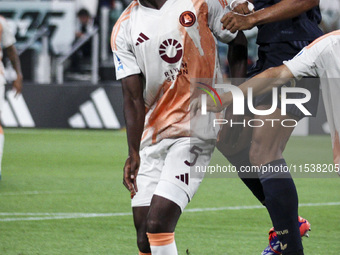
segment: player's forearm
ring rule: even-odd
[[[273,68],[270,68],[259,74],[255,76],[251,79],[240,85],[239,87],[242,91],[245,96],[247,96],[248,89],[252,87],[253,97],[257,96],[270,92],[274,87],[278,87],[288,82],[294,77],[292,73],[290,71],[285,65],[281,65],[281,66]]]
[[[247,40],[243,32],[239,31],[237,36],[230,44],[229,42],[228,56],[228,60],[230,68],[230,73],[232,78],[245,78],[246,77],[247,67],[247,60],[248,56],[247,51]],[[241,83],[239,79],[238,80],[234,80],[233,84],[237,84]]]
[[[255,97],[266,93],[271,92],[272,88],[281,86],[286,83],[291,79],[295,77],[293,75],[290,71],[285,65],[281,65],[281,66],[273,68],[268,69],[245,82],[238,86],[241,90],[243,94],[247,97],[248,89],[252,87],[253,96]],[[221,94],[222,107],[226,107],[232,103],[233,99],[231,92]]]
[[[131,85],[126,85],[126,81],[124,82],[125,78],[123,81],[124,112],[125,120],[126,124],[127,136],[129,152],[129,155],[138,154],[139,152],[141,139],[144,128],[145,114],[145,108],[143,96],[143,89],[141,83],[139,79],[137,79],[139,84],[134,85],[141,88],[131,90]]]
[[[124,101],[124,112],[126,124],[127,136],[129,152],[129,155],[136,154],[140,153],[139,152],[141,139],[144,127],[145,114],[144,105],[139,102],[128,101]]]
[[[319,0],[283,0],[276,4],[261,10],[259,10],[249,16],[252,16],[254,26],[280,21],[293,18],[298,16],[303,13],[311,9],[319,4]]]
[[[6,49],[7,54],[10,61],[14,70],[16,71],[18,78],[22,78],[22,74],[20,60],[15,47],[13,44],[12,46],[11,46],[7,48]]]

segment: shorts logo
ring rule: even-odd
[[[196,21],[196,17],[194,13],[190,11],[186,11],[182,13],[179,18],[179,22],[180,22],[182,26],[186,27],[190,27],[194,25]]]
[[[159,53],[161,58],[166,62],[170,64],[172,64],[176,63],[182,58],[183,54],[183,48],[182,46],[177,40],[173,39],[168,39],[164,41],[163,41],[159,48]]]
[[[186,173],[184,174],[183,174],[176,176],[175,177],[186,184],[187,186],[189,183],[189,175],[190,174]]]

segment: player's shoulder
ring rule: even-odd
[[[326,49],[335,43],[339,43],[340,41],[340,30],[336,30],[336,31],[331,32],[322,36],[318,38],[305,48],[308,49],[317,48],[318,50],[322,50]]]
[[[310,57],[312,57],[317,58],[320,54],[324,54],[326,52],[331,52],[333,49],[335,45],[339,45],[340,43],[340,30],[338,30],[324,35],[318,38],[311,43],[300,51],[295,57],[295,58],[302,57],[306,55]]]
[[[121,34],[125,32],[123,31],[129,30],[129,26],[131,25],[130,20],[131,20],[131,16],[137,9],[139,5],[138,1],[136,0],[135,0],[130,3],[130,4],[122,13],[118,20],[116,22],[112,30],[111,35],[111,44],[113,51],[116,47],[117,39],[119,38],[119,34]]]
[[[128,23],[130,19],[133,14],[134,11],[136,11],[139,5],[138,1],[137,0],[133,0],[129,5],[122,13],[116,22],[113,28],[113,30],[117,28],[121,27],[122,24]]]

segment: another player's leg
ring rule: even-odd
[[[303,250],[298,221],[298,196],[294,182],[289,172],[283,171],[277,172],[275,171],[259,172],[259,177],[262,184],[265,197],[265,203],[275,229],[282,246],[283,254],[290,254],[298,255],[303,254]],[[285,119],[295,119],[292,117],[286,116],[282,116],[279,108],[271,116],[255,116],[254,118],[263,120],[265,125],[261,127],[253,128],[252,144],[250,151],[250,160],[253,166],[261,166],[268,169],[287,169],[287,165],[282,155],[289,138],[294,128],[292,127],[285,127],[281,125],[281,121]],[[265,119],[280,119],[273,126],[271,122],[265,121]],[[260,110],[270,109],[270,105],[256,107]]]
[[[4,136],[4,132],[2,127],[0,124],[0,181],[1,179],[2,160],[3,154],[4,144],[4,140],[5,140]]]
[[[269,244],[264,250],[261,255],[269,255],[282,254],[282,250],[281,247],[280,242],[274,228],[271,228],[269,232]],[[300,233],[301,237],[305,236],[308,237],[310,237],[309,236],[308,232],[311,230],[311,226],[309,222],[305,219],[299,216],[298,221],[299,221],[299,225]]]
[[[245,119],[246,123],[251,117],[246,115],[244,116],[232,116],[232,107],[228,107],[225,114],[225,119],[230,120],[232,119],[234,123],[241,123],[234,125],[231,128],[230,124],[223,125],[223,126],[219,135],[219,139],[216,146],[221,153],[225,156],[232,165],[236,167],[239,176],[244,183],[252,192],[257,199],[263,204],[264,204],[265,199],[261,182],[258,178],[257,173],[245,172],[241,172],[241,167],[246,167],[251,165],[249,157],[249,153],[252,135],[252,128],[248,126],[244,127],[242,123]]]

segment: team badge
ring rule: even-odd
[[[182,13],[179,18],[179,22],[180,22],[182,26],[186,27],[190,27],[194,25],[196,21],[196,17],[194,13],[190,11],[186,11]]]

